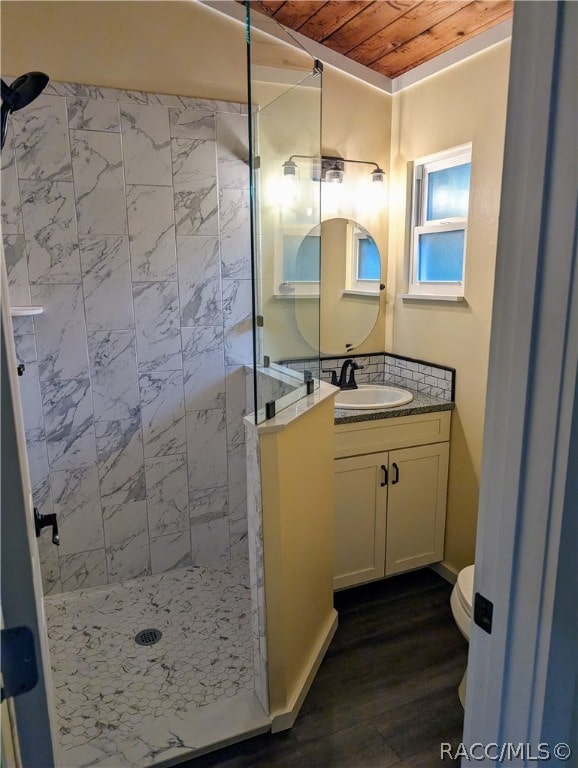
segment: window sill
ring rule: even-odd
[[[467,302],[464,296],[436,294],[400,294],[399,296],[402,300],[417,301],[426,301],[459,302]]]
[[[366,291],[350,289],[342,290],[342,296],[353,296],[367,298],[379,298],[380,292],[378,291]]]

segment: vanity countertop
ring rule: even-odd
[[[412,392],[413,396],[413,400],[408,404],[386,409],[351,409],[335,408],[335,416],[334,421],[336,425],[371,420],[375,420],[413,415],[423,413],[439,411],[452,410],[455,404],[454,402],[444,400],[438,397],[418,392]]]

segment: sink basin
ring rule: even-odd
[[[379,385],[359,385],[358,389],[350,390],[341,390],[335,399],[335,407],[347,409],[370,409],[389,408],[407,404],[413,400],[413,394],[407,390],[394,387]]]

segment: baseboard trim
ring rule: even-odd
[[[431,564],[430,567],[431,569],[451,584],[453,585],[456,583],[458,574],[459,571],[452,566],[442,561],[443,562]]]
[[[335,633],[338,625],[338,613],[333,609],[328,622],[317,646],[313,652],[308,667],[294,696],[285,711],[271,713],[271,732],[274,733],[291,728],[294,724],[302,705]]]

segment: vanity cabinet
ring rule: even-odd
[[[336,425],[336,445],[334,469],[335,497],[335,558],[334,587],[338,589],[359,584],[440,561],[443,557],[449,452],[450,410],[411,416]]]
[[[384,577],[386,521],[387,487],[382,480],[384,472],[382,465],[388,461],[387,454],[372,454],[370,455],[336,459],[334,471],[335,503],[335,543],[334,588],[340,588]]]

